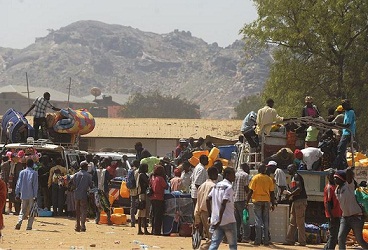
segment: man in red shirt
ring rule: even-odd
[[[331,168],[325,171],[328,171],[328,182],[324,189],[324,198],[325,214],[329,221],[329,233],[330,231],[329,237],[324,249],[334,249],[337,243],[340,224],[340,218],[342,215],[342,211],[340,207],[339,201],[337,199],[335,192],[336,187],[334,179],[335,170]]]

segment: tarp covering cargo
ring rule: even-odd
[[[54,119],[53,129],[57,132],[60,133],[77,134],[84,135],[89,133],[93,130],[95,126],[95,122],[94,118],[91,114],[87,109],[81,109],[75,110],[69,108],[63,109],[57,113]]]
[[[34,132],[34,131],[33,127],[29,124],[27,119],[25,117],[24,118],[22,113],[15,110],[11,108],[7,110],[2,119],[2,130],[6,137],[9,142],[25,142],[28,136],[33,136]]]

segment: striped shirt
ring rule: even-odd
[[[245,187],[249,185],[249,176],[243,169],[239,168],[235,175],[235,180],[233,186],[235,194],[234,199],[235,202],[240,201],[244,201],[246,200],[246,196]]]
[[[50,108],[50,109],[54,108],[52,104],[47,100],[43,97],[37,97],[33,103],[35,106],[35,112],[34,117],[37,118],[42,118],[46,117],[46,108]]]

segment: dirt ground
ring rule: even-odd
[[[66,217],[40,217],[36,218],[32,230],[26,230],[26,225],[27,221],[24,221],[20,231],[14,229],[18,216],[10,215],[4,215],[5,229],[2,231],[3,237],[0,243],[0,249],[95,249],[118,249],[137,250],[144,249],[141,244],[147,245],[149,249],[191,249],[191,238],[163,236],[137,235],[137,229],[130,227],[130,224],[117,226],[96,225],[92,219],[86,224],[87,232],[74,232],[75,221]],[[284,246],[280,244],[275,244],[268,247],[256,247],[260,249],[321,249],[324,245],[312,245],[305,247]],[[253,246],[247,243],[239,243],[238,249],[245,249]],[[220,249],[228,249],[228,245],[222,243]]]

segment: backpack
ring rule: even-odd
[[[126,181],[126,185],[128,189],[135,189],[137,187],[136,183],[135,174],[135,170],[133,169],[129,169],[128,172]]]

